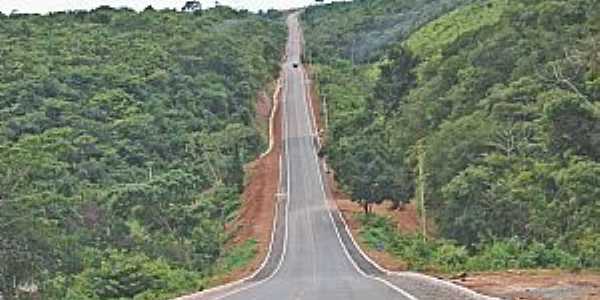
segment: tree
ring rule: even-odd
[[[600,115],[595,107],[590,104],[587,100],[581,98],[574,94],[559,90],[555,90],[541,96],[544,100],[546,104],[544,108],[544,118],[548,127],[548,141],[549,147],[555,154],[561,154],[568,150],[572,150],[574,154],[585,155],[590,157],[596,160],[600,160],[600,131]]]
[[[568,167],[559,171],[554,174],[558,189],[556,195],[556,197],[551,205],[553,208],[550,213],[553,215],[553,219],[558,221],[554,226],[556,232],[560,238],[572,243],[571,235],[580,235],[590,230],[594,231],[600,228],[600,211],[598,204],[600,201],[600,164],[591,161],[576,159],[570,162]]]
[[[398,111],[402,100],[416,84],[416,77],[412,70],[417,66],[418,62],[416,58],[406,49],[400,46],[391,49],[387,55],[388,62],[380,67],[380,77],[374,90],[374,102],[376,110],[381,111],[386,120],[391,117],[393,113]]]
[[[40,299],[132,298],[149,299],[171,298],[183,290],[202,289],[197,285],[214,272],[216,262],[225,252],[225,223],[231,221],[240,205],[240,194],[245,174],[243,165],[257,156],[264,142],[254,125],[254,101],[258,91],[277,76],[286,35],[283,22],[225,8],[207,11],[192,17],[171,10],[155,11],[150,8],[140,14],[132,10],[101,7],[95,10],[39,15],[0,16],[0,39],[12,41],[10,47],[0,46],[0,240],[0,288],[5,298],[12,297],[15,286],[32,284],[39,287]]]
[[[439,130],[431,135],[426,140],[426,149],[425,172],[429,175],[427,176],[428,196],[428,205],[433,208],[438,208],[442,207],[444,198],[441,194],[442,187],[450,182],[454,176],[464,170],[470,165],[482,159],[486,153],[490,151],[490,141],[493,135],[495,124],[488,121],[480,114],[474,114],[455,121],[443,123]]]
[[[181,10],[185,12],[193,12],[201,10],[201,3],[198,1],[187,1]]]
[[[439,216],[440,222],[439,224],[446,237],[456,240],[462,244],[473,248],[482,241],[488,240],[517,237],[526,238],[529,214],[528,203],[513,194],[511,178],[505,176],[503,168],[484,166],[471,166],[462,172],[443,188],[443,194],[447,202],[443,209],[444,213]],[[499,156],[488,157],[487,161],[494,164],[510,162],[503,157]]]
[[[552,264],[592,266],[599,262],[591,253],[597,250],[597,212],[593,205],[595,164],[600,161],[600,91],[598,41],[600,2],[592,0],[555,1],[515,1],[495,0],[480,2],[448,1],[432,9],[429,1],[380,1],[343,3],[306,9],[305,15],[307,52],[312,54],[313,71],[321,94],[327,96],[328,124],[327,155],[339,181],[368,210],[368,205],[388,198],[390,191],[426,200],[426,210],[443,238],[454,239],[470,248],[470,255],[485,259],[511,247],[511,256],[545,256],[533,264],[546,265],[550,256]],[[394,238],[386,232],[384,238]],[[390,187],[386,192],[380,185]]]
[[[346,157],[342,166],[336,168],[337,172],[344,174],[340,179],[344,185],[348,189],[353,200],[359,202],[362,206],[366,214],[370,213],[371,204],[379,204],[386,200],[392,200],[398,203],[407,201],[408,198],[399,179],[402,174],[399,174],[397,169],[386,160],[387,156],[384,147],[378,148],[366,138],[353,141],[353,145],[350,152],[345,153]]]

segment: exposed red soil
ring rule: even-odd
[[[327,185],[331,193],[330,205],[337,206],[356,240],[360,243],[359,239],[357,239],[360,228],[360,222],[354,217],[355,213],[362,213],[362,207],[356,203],[351,201],[351,198],[340,189],[338,184],[335,180],[334,171],[326,176]],[[419,229],[419,224],[415,206],[411,204],[403,206],[401,209],[392,209],[389,205],[373,205],[373,212],[379,215],[387,216],[391,218],[392,222],[396,224],[398,229],[404,232],[414,232]],[[361,247],[365,253],[380,265],[384,266],[389,270],[397,271],[406,270],[406,264],[395,258],[387,252],[373,251],[361,244]],[[321,120],[321,103],[319,94],[313,81],[309,81],[312,83],[308,88],[309,99],[319,132],[325,127]],[[307,66],[307,74],[312,74],[311,67]],[[322,139],[326,136],[324,133],[321,137],[321,143],[327,143]]]
[[[600,274],[591,272],[583,272],[575,273],[558,270],[511,270],[500,272],[487,272],[468,274],[462,278],[453,282],[486,295],[501,297],[505,299],[524,300],[600,300]],[[420,229],[419,221],[415,204],[406,204],[402,210],[393,210],[390,203],[380,205],[374,205],[372,212],[378,215],[389,217],[401,232],[414,233]],[[356,215],[363,212],[361,206],[351,201],[349,197],[339,189],[331,173],[327,178],[332,191],[332,197],[347,223],[353,236],[360,244],[359,234],[362,224],[357,220]],[[385,268],[392,271],[403,271],[407,269],[406,263],[386,252],[382,252],[371,249],[361,243],[361,247],[370,258]],[[569,294],[569,298],[565,298],[564,293]],[[436,276],[440,274],[430,274]]]
[[[586,300],[600,300],[600,274],[588,273],[587,272],[575,273],[557,270],[531,270],[527,271],[519,270],[512,271],[481,273],[470,275],[465,278],[455,282],[459,284],[486,294],[512,299],[527,300],[544,300],[548,299],[565,300],[569,299]],[[552,291],[561,289],[568,289],[567,296]]]
[[[416,206],[412,203],[406,204],[397,209],[393,208],[390,202],[379,205],[374,205],[372,208],[372,213],[381,216],[385,216],[390,220],[392,224],[395,224],[397,230],[403,233],[414,233],[420,230],[420,223],[418,219]],[[350,217],[356,213],[363,213],[363,208],[356,203],[351,201],[350,199],[343,197],[337,198],[338,206],[342,212]],[[337,192],[339,194],[344,195],[343,193]]]
[[[248,179],[242,195],[243,200],[239,215],[235,222],[227,226],[229,231],[233,233],[233,237],[226,247],[231,248],[243,244],[247,241],[252,239],[257,241],[257,254],[251,263],[226,275],[214,278],[211,285],[218,285],[237,280],[248,276],[258,269],[268,254],[276,204],[275,197],[278,190],[279,166],[279,160],[281,152],[282,137],[281,120],[281,109],[276,109],[273,121],[274,147],[270,152],[245,166],[246,174],[248,174]],[[274,106],[264,93],[257,104],[257,118],[262,118],[261,122],[269,123],[270,111]],[[281,101],[280,87],[277,85],[275,93],[277,93],[277,101]]]
[[[372,250],[360,242],[359,235],[361,227],[360,221],[356,219],[356,214],[364,213],[362,207],[356,203],[351,201],[349,197],[340,189],[334,178],[334,174],[329,174],[326,179],[331,191],[332,205],[336,205],[342,215],[355,239],[360,245],[362,250],[372,259],[380,265],[391,271],[403,271],[407,269],[407,264],[385,252]],[[419,228],[416,212],[414,205],[406,205],[403,210],[395,210],[386,204],[372,206],[372,212],[376,214],[390,217],[392,222],[396,224],[397,228],[405,232],[413,232]]]
[[[600,300],[600,273],[586,272],[575,273],[557,270],[512,270],[510,271],[473,273],[453,282],[486,295],[496,296],[504,299],[525,300]],[[401,232],[414,233],[420,229],[419,221],[415,204],[406,204],[402,210],[393,210],[390,203],[380,205],[374,205],[372,212],[378,215],[389,217]],[[327,179],[332,191],[332,197],[347,223],[355,239],[360,243],[359,234],[361,225],[356,217],[356,213],[362,213],[362,207],[351,201],[349,197],[339,189],[331,173]],[[361,247],[370,258],[385,268],[392,271],[403,271],[407,269],[406,263],[386,252],[382,252],[371,249],[361,243]],[[565,299],[563,289],[570,293],[570,297]],[[440,274],[430,274],[435,276]]]
[[[337,205],[341,212],[356,241],[360,244],[362,250],[372,259],[380,265],[391,271],[403,271],[407,270],[407,264],[398,259],[393,257],[390,253],[382,251],[375,251],[367,247],[362,243],[358,237],[361,229],[361,223],[355,218],[355,213],[362,213],[362,208],[358,207],[356,204],[346,200],[338,200]]]
[[[453,282],[481,293],[506,299],[523,300],[600,300],[600,274],[594,273],[572,273],[564,271],[548,270],[521,270],[517,271],[493,272],[470,274],[459,280]],[[406,263],[386,252],[372,250],[360,243],[359,234],[361,225],[355,216],[363,211],[361,206],[351,201],[350,197],[341,190],[332,172],[326,176],[327,184],[331,191],[330,205],[337,206],[349,227],[352,234],[363,250],[368,256],[384,268],[393,271],[403,271],[407,269]],[[398,209],[393,209],[391,203],[385,203],[381,205],[373,205],[372,213],[390,218],[400,232],[407,233],[417,233],[421,228],[416,206],[412,202]],[[319,130],[324,127],[321,121],[321,107],[320,98],[313,83],[309,88],[310,99]],[[559,292],[553,292],[562,288],[569,289],[573,295],[567,299]],[[428,223],[428,228],[433,228],[432,224]],[[311,68],[307,67],[310,75]]]
[[[600,274],[591,272],[572,273],[567,271],[553,270],[511,270],[500,272],[487,272],[468,274],[462,278],[453,282],[486,295],[496,296],[504,299],[525,300],[600,300]],[[393,210],[389,203],[382,205],[374,205],[372,212],[378,215],[389,217],[401,232],[412,233],[418,231],[420,227],[415,204],[408,204],[401,210]],[[356,218],[356,213],[362,213],[362,207],[351,201],[349,197],[338,188],[333,176],[330,174],[327,178],[335,203],[341,212],[356,240],[360,243],[358,236],[362,225]],[[361,247],[370,258],[385,268],[392,271],[403,271],[407,269],[406,263],[386,252],[382,252],[371,249],[361,243]],[[565,291],[570,294],[569,298],[564,297]]]

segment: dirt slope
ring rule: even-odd
[[[238,218],[233,224],[228,225],[228,229],[233,232],[234,237],[226,247],[230,248],[242,244],[249,240],[256,240],[258,253],[250,264],[229,274],[215,278],[211,284],[215,286],[241,279],[255,272],[266,257],[269,248],[275,208],[275,197],[278,188],[279,168],[279,159],[281,152],[282,137],[281,126],[281,112],[276,102],[281,100],[281,87],[278,81],[271,100],[263,91],[259,96],[259,100],[256,107],[258,124],[267,124],[265,129],[268,135],[270,131],[269,127],[273,125],[272,135],[273,147],[256,160],[250,163],[245,167],[248,180],[244,189],[242,196],[243,201]]]

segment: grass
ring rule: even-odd
[[[255,239],[251,239],[238,246],[234,247],[227,251],[223,257],[219,260],[217,269],[221,273],[228,273],[234,270],[240,269],[248,265],[256,256],[258,252],[257,245],[258,247],[258,243]]]

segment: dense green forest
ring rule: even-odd
[[[368,209],[368,204],[391,200],[398,205],[414,200],[426,209],[421,209],[434,225],[429,239],[397,233],[388,220],[373,216],[364,217],[362,237],[369,245],[385,245],[386,250],[407,261],[412,269],[430,269],[443,271],[543,267],[600,268],[600,100],[600,3],[593,0],[550,1],[530,0],[446,1],[447,11],[431,11],[427,1],[357,1],[309,8],[304,17],[307,53],[312,60],[320,97],[327,108],[327,143],[324,151],[344,188]],[[389,42],[372,44],[366,60],[357,59],[362,40],[354,36],[377,37],[396,25],[405,27]],[[392,20],[398,21],[383,27],[369,20]]]
[[[0,16],[0,188],[0,290],[5,299],[20,298],[14,288],[38,288],[42,299],[166,299],[184,291],[196,291],[205,287],[205,280],[218,272],[225,272],[253,256],[256,243],[252,241],[230,251],[223,251],[228,238],[224,225],[235,217],[244,180],[243,165],[264,149],[265,142],[256,128],[254,104],[257,92],[278,74],[280,57],[286,37],[284,24],[276,13],[256,15],[223,7],[189,14],[148,8],[142,12],[102,7],[89,12],[79,11],[46,15],[22,15]]]
[[[309,30],[308,35],[309,41],[306,51],[308,57],[314,56],[315,60],[321,63],[327,62],[332,63],[341,58],[349,59],[357,63],[366,62],[372,62],[378,60],[385,51],[388,45],[392,44],[405,37],[416,28],[422,26],[436,17],[460,5],[472,2],[474,0],[438,0],[434,1],[420,0],[358,0],[351,3],[338,3],[328,4],[326,9],[310,7],[302,17],[308,22]]]

